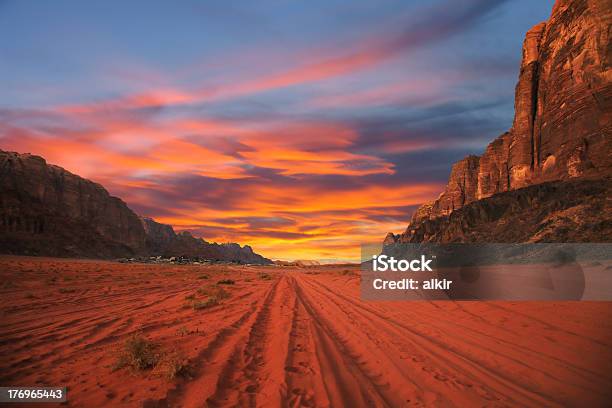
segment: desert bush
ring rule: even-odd
[[[169,380],[171,380],[188,373],[188,360],[182,353],[175,350],[168,352],[159,352],[159,347],[148,339],[139,334],[134,334],[125,341],[121,348],[116,362],[112,368],[115,370],[127,367],[135,371],[142,371],[152,369],[152,373],[164,377]],[[181,327],[186,330],[185,326]]]
[[[230,285],[234,285],[235,283],[235,281],[231,279],[223,279],[218,281],[217,284]]]
[[[156,353],[156,348],[155,344],[139,334],[135,334],[125,341],[115,364],[114,369],[118,369],[126,367],[136,370],[142,370],[149,369],[155,366],[158,361],[158,357]]]
[[[225,299],[230,297],[230,293],[225,289],[222,287],[213,286],[209,287],[202,287],[198,289],[196,291],[198,295],[207,296],[212,296],[216,297],[220,300]]]
[[[154,368],[153,373],[161,376],[169,380],[173,380],[181,376],[188,374],[188,359],[181,353],[175,351],[162,355],[159,361]]]
[[[204,279],[209,279],[210,277],[210,276],[206,274],[202,274],[198,276],[197,279],[206,280]]]
[[[187,301],[185,307],[190,307],[195,310],[199,310],[208,308],[220,304],[221,300],[229,298],[232,295],[222,287],[214,286],[209,287],[201,287],[196,290],[196,294],[199,296],[206,297],[203,299],[199,299],[193,295],[186,297]]]
[[[193,300],[195,299],[195,295],[193,294],[185,296],[185,300]]]
[[[211,296],[203,300],[198,300],[193,302],[191,307],[195,310],[199,310],[209,308],[215,306],[219,304],[219,299],[215,296]]]
[[[220,300],[229,298],[231,296],[229,292],[222,287],[215,287],[217,288],[212,288],[211,295],[219,299]]]
[[[273,277],[269,274],[265,273],[260,273],[259,275],[259,279],[264,280],[271,280],[272,278]]]

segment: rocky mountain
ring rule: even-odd
[[[140,218],[121,199],[112,196],[100,185],[73,174],[60,167],[47,164],[43,158],[29,154],[0,151],[0,253],[31,255],[72,257],[113,258],[139,256],[183,256],[248,263],[271,263],[268,259],[254,253],[250,247],[236,244],[221,244],[209,243],[188,233],[176,234],[171,226],[160,224],[149,218]]]
[[[612,175],[612,48],[611,44],[612,4],[607,0],[557,0],[548,21],[538,24],[528,31],[524,40],[519,77],[515,92],[515,114],[511,129],[490,143],[481,156],[469,156],[453,165],[446,189],[435,201],[423,205],[414,214],[406,232],[400,235],[388,234],[384,243],[428,241],[452,242],[483,239],[521,241],[576,239],[599,241],[612,239],[608,227],[587,233],[568,236],[561,232],[566,226],[562,213],[558,213],[559,235],[554,234],[554,224],[546,223],[546,230],[532,230],[543,215],[538,213],[543,207],[550,211],[573,211],[574,225],[586,226],[594,214],[583,213],[588,208],[603,208],[609,211],[597,215],[609,223],[612,217],[607,199],[588,195],[597,186],[610,195],[606,185]],[[512,228],[523,232],[507,235],[489,223],[493,220],[499,224],[523,221]],[[562,189],[585,193],[583,206],[577,197],[563,204],[556,201],[566,196]],[[486,224],[492,229],[475,235],[468,228],[477,229]],[[539,209],[520,206],[527,202],[538,203]],[[582,191],[575,180],[583,180],[586,190]],[[552,181],[558,182],[537,187],[532,186]],[[550,213],[547,217],[552,223],[555,215]],[[535,216],[525,218],[521,211]],[[586,216],[583,222],[578,214]],[[571,201],[575,206],[567,207]]]
[[[319,266],[322,264],[321,263],[315,260],[300,260],[288,261],[276,260],[273,262],[277,265],[284,266],[293,266],[304,267]]]
[[[176,256],[190,258],[203,258],[218,261],[231,261],[243,263],[268,264],[272,262],[258,254],[254,253],[251,247],[247,245],[241,246],[235,243],[226,243],[220,244],[214,243],[210,243],[200,238],[193,237],[191,233],[187,231],[183,231],[177,234],[170,225],[162,224],[157,222],[150,218],[142,217],[141,221],[146,233],[146,243],[149,253],[159,255],[166,257]]]

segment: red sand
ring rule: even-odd
[[[612,308],[610,303],[476,302],[361,302],[357,267],[336,266],[299,268],[223,266],[189,266],[124,264],[96,261],[0,257],[0,385],[68,386],[68,406],[92,407],[103,406],[303,406],[610,406],[612,402]],[[187,374],[170,380],[156,369],[136,371],[125,368],[113,370],[122,344],[132,333],[141,333],[165,352],[181,352],[188,360]],[[202,287],[213,287],[219,279],[234,279],[237,284],[224,286],[231,296],[212,308],[194,311],[186,298]],[[270,274],[272,279],[261,278],[260,273]]]

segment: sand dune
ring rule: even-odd
[[[327,266],[304,268],[117,264],[111,262],[0,257],[1,284],[0,329],[0,384],[5,385],[67,385],[69,406],[291,406],[609,406],[612,396],[612,309],[610,303],[573,302],[365,302],[360,300],[358,268]],[[181,355],[181,364],[175,378],[170,378],[162,363],[143,370],[116,367],[125,340],[136,333],[152,343],[160,362],[167,356]],[[211,297],[218,287],[224,287],[218,303],[200,309],[193,306]],[[236,283],[218,286],[217,281],[231,279]]]

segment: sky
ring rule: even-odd
[[[444,188],[452,163],[468,154],[480,154],[488,143],[511,126],[523,37],[528,28],[549,17],[553,0],[342,1],[338,0],[178,1],[60,1],[48,2],[0,0],[0,149],[35,154],[74,173],[100,183],[139,213],[211,241],[250,244],[256,252],[273,259],[359,260],[361,243],[381,242],[387,232],[402,232],[418,204],[435,199]]]

